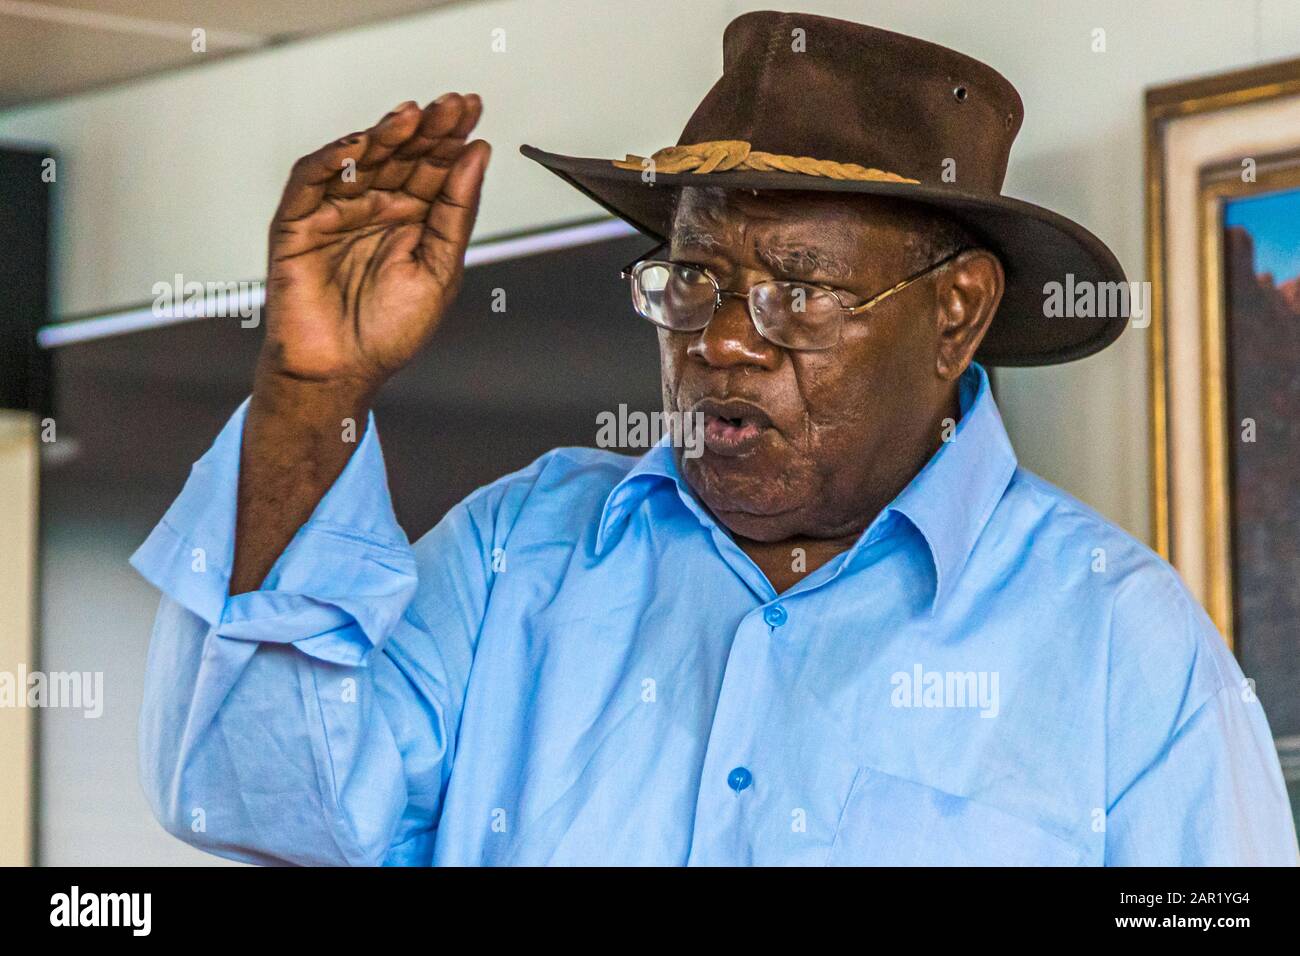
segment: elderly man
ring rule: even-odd
[[[378,389],[427,342],[456,293],[490,149],[469,137],[482,111],[477,95],[446,94],[422,110],[413,103],[297,162],[271,228],[267,336],[251,397],[216,440],[134,562],[165,594],[153,637],[141,731],[142,778],[161,822],[182,839],[237,860],[340,864],[1291,864],[1296,837],[1265,716],[1224,643],[1166,563],[1085,507],[1018,467],[977,356],[1001,364],[1050,364],[1098,351],[1123,330],[1124,315],[1047,318],[1042,299],[1052,281],[1097,286],[1124,280],[1112,254],[1078,224],[999,193],[1022,108],[1013,87],[991,68],[939,46],[860,25],[809,16],[755,12],[733,21],[724,38],[724,72],[673,148],[616,162],[525,152],[665,244],[628,270],[635,312],[658,325],[665,411],[703,417],[704,454],[687,458],[671,435],[638,460],[591,449],[560,449],[469,496],[412,547],[393,518],[370,404]]]

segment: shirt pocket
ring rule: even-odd
[[[863,766],[858,772],[840,817],[827,865],[894,866],[1078,866],[1084,854],[1069,842],[1024,819],[990,805]]]

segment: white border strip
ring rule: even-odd
[[[557,228],[531,235],[499,240],[490,240],[470,247],[466,254],[466,267],[470,268],[637,234],[636,229],[619,218]],[[37,344],[47,349],[214,316],[209,308],[198,314],[157,313],[148,305],[96,316],[48,325],[37,331]],[[258,310],[264,305],[265,287],[259,282],[249,295],[242,297],[239,304]]]
[[[509,239],[491,240],[469,247],[466,254],[466,266],[471,267],[483,265],[637,234],[637,230],[621,219],[610,219],[585,224],[563,227]]]

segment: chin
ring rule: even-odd
[[[811,483],[792,480],[791,472],[782,470],[776,463],[765,461],[757,455],[744,458],[723,458],[706,452],[700,458],[683,460],[680,464],[682,473],[690,487],[721,523],[734,533],[756,541],[777,541],[789,536],[793,519],[803,510]]]

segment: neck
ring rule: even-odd
[[[860,532],[832,539],[797,536],[776,542],[759,542],[732,534],[741,549],[763,572],[778,594],[793,586],[805,577],[851,547],[860,536]]]

